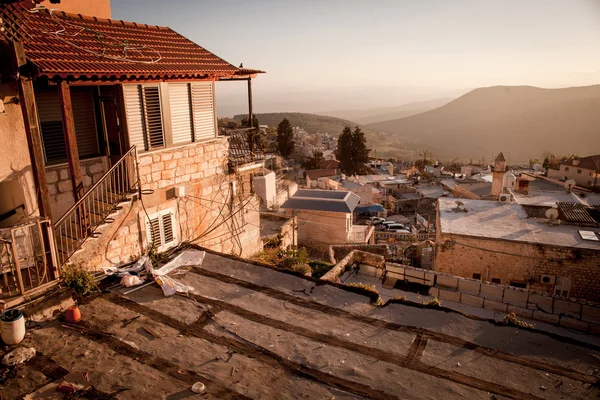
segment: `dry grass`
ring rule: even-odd
[[[534,324],[531,324],[526,322],[519,319],[518,318],[515,313],[511,312],[505,316],[503,321],[506,325],[510,325],[528,328],[534,328]]]

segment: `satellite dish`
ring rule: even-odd
[[[557,210],[553,208],[549,208],[551,209],[546,210],[545,215],[549,220],[555,220],[558,218],[558,214],[559,215]]]
[[[571,190],[576,184],[575,180],[571,179],[565,181],[564,186],[567,190]]]

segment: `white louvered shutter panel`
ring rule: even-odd
[[[49,87],[51,88],[35,89],[35,98],[39,119],[45,156],[46,164],[54,164],[66,161],[67,158],[65,141],[63,131],[62,117],[58,95],[57,87]]]
[[[80,158],[99,155],[99,149],[97,129],[92,87],[73,87],[71,90],[71,96],[76,137],[78,150]]]
[[[193,118],[195,140],[200,140],[216,137],[214,114],[214,100],[213,96],[212,83],[208,82],[191,83]]]
[[[177,236],[175,228],[175,218],[173,209],[169,209],[151,215],[146,219],[147,235],[148,244],[152,243],[155,248],[159,251],[163,251],[177,244]]]
[[[147,142],[150,149],[165,147],[164,134],[162,120],[160,96],[160,91],[158,86],[150,86],[142,85],[142,93],[146,132],[147,136]]]
[[[148,150],[145,140],[145,134],[144,115],[141,97],[141,89],[139,85],[123,85],[123,89],[127,122],[127,126],[129,137],[129,142],[130,146],[135,145],[139,151]]]
[[[173,144],[179,144],[188,143],[193,141],[193,131],[191,110],[190,86],[186,83],[171,83],[168,85],[169,91],[169,97],[171,117],[172,136]]]

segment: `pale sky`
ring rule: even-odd
[[[312,1],[264,0],[240,1],[218,0],[112,0],[112,18],[168,26],[235,65],[261,69],[268,72],[254,82],[256,111],[319,111],[335,109],[392,106],[411,101],[456,96],[476,87],[498,85],[529,85],[545,87],[579,86],[600,83],[600,0],[406,0],[378,1],[330,0]],[[226,83],[219,88],[224,100],[243,103],[244,85]]]

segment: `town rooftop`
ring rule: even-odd
[[[131,399],[156,398],[178,399],[195,398],[190,389],[198,380],[205,384],[208,398],[223,399],[444,399],[457,398],[480,399],[565,399],[596,398],[600,393],[596,384],[599,350],[597,337],[567,333],[566,337],[470,318],[455,312],[425,308],[420,304],[393,302],[383,307],[374,306],[366,296],[344,290],[332,284],[288,274],[227,256],[207,253],[203,263],[177,279],[196,289],[192,295],[165,297],[155,284],[125,295],[123,289],[100,295],[80,305],[84,319],[74,326],[56,321],[32,328],[22,345],[36,348],[37,356],[19,368],[19,373],[0,385],[4,398],[18,398],[69,373],[87,373],[95,395]]]
[[[556,222],[552,225],[548,224],[546,219],[529,218],[521,206],[515,203],[502,203],[495,201],[445,198],[439,198],[439,210],[441,233],[453,234],[476,237],[531,243],[540,243],[549,245],[600,250],[600,243],[582,239],[579,230],[586,230],[600,233],[600,227],[584,227],[576,225],[557,224]],[[462,202],[459,211],[457,202]]]

